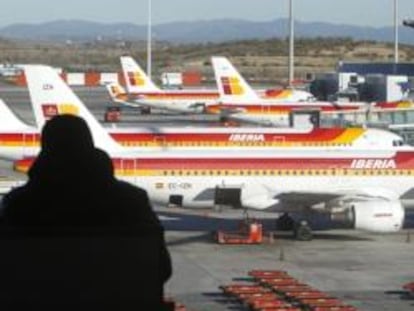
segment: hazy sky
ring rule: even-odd
[[[51,0],[1,0],[0,19],[0,27],[14,23],[36,23],[60,19],[83,19],[101,22],[132,22],[138,24],[145,24],[147,19],[147,10],[148,0],[71,0],[67,1]],[[263,21],[288,16],[288,0],[152,0],[153,18],[153,23],[161,23],[173,21],[226,18],[237,18],[258,21]],[[352,24],[373,26],[377,27],[392,24],[393,10],[393,0],[295,0],[296,18],[303,21],[319,21]],[[401,19],[414,17],[414,0],[398,0]]]

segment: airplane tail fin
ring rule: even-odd
[[[160,90],[149,78],[146,74],[132,57],[128,56],[122,56],[120,59],[123,72],[126,83],[127,89],[129,93],[136,93],[155,92],[159,92]]]
[[[249,86],[245,80],[240,74],[234,67],[227,58],[223,57],[212,57],[212,63],[215,75],[216,81],[220,94],[221,100],[227,103],[236,102],[259,102],[260,98],[253,89]]]
[[[30,126],[26,124],[18,118],[6,104],[1,98],[0,100],[0,130],[14,130],[27,129],[31,128]]]
[[[112,100],[112,101],[116,102],[123,103],[128,101],[128,96],[125,90],[120,84],[116,83],[111,83],[106,85],[106,88]]]
[[[48,66],[34,65],[26,65],[25,72],[29,91],[37,125],[40,129],[44,126],[45,122],[54,116],[60,114],[72,114],[83,118],[87,123],[92,133],[94,141],[96,146],[110,153],[121,152],[122,148],[118,143],[114,141],[77,96],[60,77],[55,70]]]

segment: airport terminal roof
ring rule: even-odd
[[[338,65],[338,72],[345,73],[347,72],[352,73],[356,73],[361,75],[372,74],[399,75],[414,76],[414,63],[397,63],[399,64],[391,63],[373,63],[351,62],[340,62]]]

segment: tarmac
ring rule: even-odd
[[[166,230],[166,238],[173,262],[173,275],[166,286],[166,294],[185,305],[188,311],[248,310],[235,303],[221,293],[219,286],[239,282],[246,282],[248,271],[254,269],[284,270],[301,281],[326,292],[363,311],[394,310],[405,311],[414,310],[414,300],[403,295],[402,285],[414,280],[414,212],[407,211],[405,230],[395,234],[375,234],[345,229],[329,229],[326,222],[321,222],[321,231],[316,231],[311,242],[300,242],[293,239],[290,233],[278,231],[272,244],[268,239],[262,245],[220,245],[215,242],[214,234],[218,229],[235,230],[243,216],[241,210],[226,210],[219,212],[208,210],[195,211],[183,209],[157,206],[155,208]],[[216,120],[200,116],[160,115],[142,116],[131,109],[124,109],[123,114],[123,126],[170,125],[185,121],[187,125],[200,123],[207,124]],[[27,91],[22,88],[0,85],[0,96],[22,120],[34,125],[34,120]],[[101,122],[105,109],[111,102],[104,89],[75,88],[75,90]],[[248,215],[261,220],[265,230],[265,238],[274,228],[274,224],[277,214],[261,212],[252,212]],[[0,161],[0,176],[16,179],[25,179],[24,175],[12,171],[10,162]]]
[[[408,238],[407,230],[398,234],[378,235],[349,230],[334,230],[316,233],[313,242],[297,242],[283,232],[272,244],[268,243],[260,245],[219,245],[215,243],[211,231],[171,231],[167,229],[167,241],[172,254],[174,270],[173,276],[167,285],[167,293],[186,305],[189,310],[245,310],[224,296],[219,289],[220,285],[244,282],[248,271],[255,269],[283,270],[299,280],[340,299],[345,303],[364,311],[393,310],[413,310],[414,300],[407,300],[401,289],[402,285],[414,280],[414,265],[413,261],[414,239]],[[168,220],[165,225],[168,229]]]

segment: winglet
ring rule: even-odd
[[[87,123],[92,133],[94,140],[96,146],[105,150],[110,153],[122,152],[122,148],[118,143],[114,141],[77,96],[65,83],[54,69],[48,66],[34,65],[26,65],[25,72],[29,91],[37,125],[41,129],[47,120],[58,114],[72,114],[82,117]]]
[[[212,63],[215,75],[216,81],[219,91],[221,100],[226,103],[239,102],[260,102],[260,98],[255,92],[247,83],[245,80],[234,67],[227,58],[223,57],[212,57]]]
[[[120,59],[123,72],[128,92],[131,93],[159,92],[160,90],[149,78],[146,74],[132,57],[128,56],[122,56]]]

